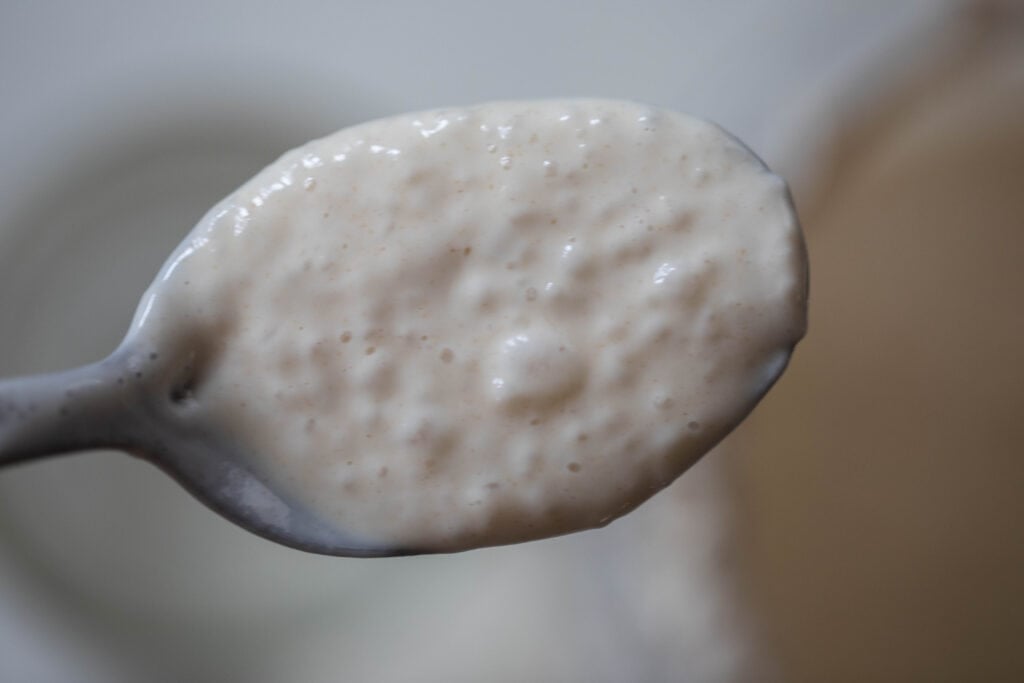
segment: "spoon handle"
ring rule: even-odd
[[[57,373],[0,380],[0,467],[27,460],[77,451],[123,446],[123,436],[118,433],[118,424],[123,422],[125,409],[130,403],[130,393],[125,390],[125,379],[120,377],[113,364],[108,360]]]

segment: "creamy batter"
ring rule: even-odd
[[[805,327],[807,273],[801,234],[785,186],[739,143],[710,123],[629,103],[605,101],[508,102],[421,113],[357,125],[288,153],[209,212],[170,259],[139,307],[132,334],[188,362],[171,398],[183,412],[200,410],[245,448],[261,478],[354,537],[397,547],[441,551],[528,540],[607,524],[671,482],[742,419],[781,372]]]

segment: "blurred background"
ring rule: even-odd
[[[790,181],[808,238],[812,267],[811,331],[782,381],[742,427],[681,480],[636,512],[604,529],[554,540],[452,556],[367,561],[316,557],[277,547],[219,520],[153,468],[113,452],[83,455],[0,472],[0,681],[35,682],[628,681],[1024,681],[1024,461],[1024,363],[1024,7],[1014,2],[583,2],[547,3],[180,0],[174,3],[4,0],[0,13],[0,376],[51,370],[96,360],[117,345],[141,293],[165,257],[207,208],[287,148],[370,117],[490,99],[595,96],[638,100],[711,118],[737,134]]]

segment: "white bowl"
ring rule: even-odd
[[[47,3],[21,8],[0,26],[0,78],[6,89],[0,120],[0,375],[57,369],[97,359],[113,348],[127,326],[136,301],[165,256],[206,208],[278,154],[297,143],[359,120],[409,109],[509,97],[600,95],[647,101],[715,118],[762,151],[777,129],[771,123],[811,76],[855,52],[863,34],[914,14],[877,1],[841,8],[793,0],[746,10],[703,3],[650,3],[604,7],[523,1],[514,5],[298,2],[283,5],[183,0],[169,4]],[[274,546],[233,527],[202,507],[157,470],[119,454],[98,452],[0,472],[0,680],[138,681],[142,680],[347,681],[467,680],[722,681],[750,679],[755,649],[731,592],[720,473],[709,459],[643,508],[604,530],[544,542],[443,557],[364,561],[314,557]]]

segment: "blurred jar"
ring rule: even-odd
[[[1024,117],[1024,13],[1016,3],[971,3],[877,55],[810,102],[792,122],[792,138],[822,143],[812,155],[791,154],[788,171],[807,235],[812,266],[810,329],[786,375],[735,437],[735,458],[728,462],[740,562],[750,600],[785,681],[1007,681],[1024,679],[1024,655],[1017,642],[1024,625],[1024,422],[1018,413],[1024,404]]]

